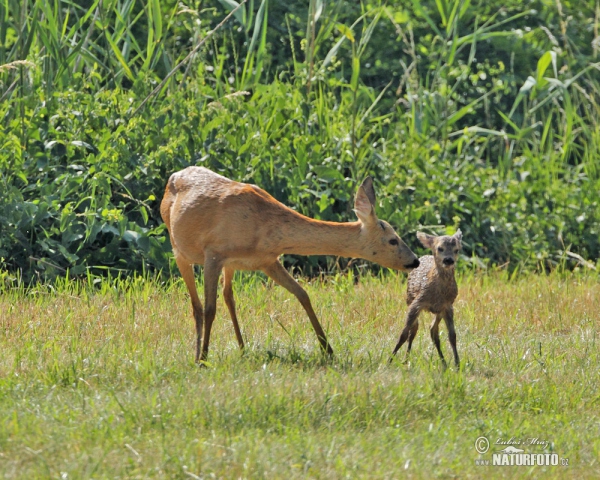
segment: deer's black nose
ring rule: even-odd
[[[454,259],[449,257],[447,257],[443,259],[443,264],[447,265],[451,265],[454,264]]]
[[[420,261],[419,260],[415,258],[414,262],[412,264],[406,265],[404,266],[407,268],[414,269],[419,267],[420,263]]]

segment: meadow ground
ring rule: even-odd
[[[386,363],[401,331],[405,310],[405,276],[365,277],[355,286],[349,277],[337,276],[323,283],[303,281],[337,355],[329,361],[320,354],[316,337],[299,303],[285,290],[269,285],[260,276],[237,276],[235,287],[240,321],[248,349],[241,357],[228,315],[220,298],[207,369],[193,363],[193,327],[189,299],[180,280],[165,286],[151,280],[103,283],[93,291],[73,281],[28,291],[4,289],[0,296],[0,473],[5,478],[406,478],[600,477],[600,361],[597,336],[600,325],[600,283],[597,276],[566,275],[526,276],[511,280],[498,275],[462,276],[455,308],[461,369],[443,371],[427,331],[430,315],[424,315],[409,363],[403,363],[404,351],[392,366]],[[559,466],[479,466],[507,444],[495,444],[500,439],[530,453],[557,453],[560,458]],[[478,455],[474,442],[483,435],[491,441],[490,451]],[[442,327],[442,349],[451,358],[446,332]],[[548,446],[523,444],[534,438]]]

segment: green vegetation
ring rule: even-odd
[[[241,357],[225,306],[220,301],[207,369],[193,364],[193,323],[182,280],[163,285],[151,280],[102,281],[95,289],[75,280],[25,291],[4,286],[0,299],[0,469],[4,478],[307,478],[433,478],[497,478],[504,477],[591,478],[600,476],[600,448],[598,316],[600,297],[599,278],[579,275],[526,276],[510,282],[505,274],[460,277],[456,313],[458,345],[463,363],[461,371],[443,370],[426,328],[430,318],[425,315],[408,364],[386,364],[402,328],[405,313],[403,276],[365,277],[355,286],[352,276],[333,276],[326,282],[304,283],[337,355],[329,361],[322,354],[302,307],[288,292],[249,275],[237,278],[235,288],[247,351]],[[569,460],[569,467],[522,467],[476,466],[475,439],[486,435],[490,441],[533,438],[549,442],[548,448],[520,446],[527,453],[553,452]],[[446,331],[442,327],[442,348],[449,353]],[[492,445],[492,453],[505,447]],[[490,452],[480,458],[491,460]]]
[[[393,224],[412,246],[415,230],[424,228],[437,233],[460,226],[465,235],[465,266],[507,265],[510,271],[553,269],[557,265],[588,268],[600,254],[600,196],[599,141],[598,16],[595,2],[445,0],[379,3],[375,1],[246,2],[215,34],[208,34],[237,2],[230,0],[220,2],[48,1],[0,0],[0,260],[0,268],[13,272],[15,280],[51,279],[69,272],[70,277],[136,271],[171,270],[168,241],[157,210],[166,180],[173,171],[192,164],[205,165],[229,177],[258,184],[289,205],[310,216],[333,220],[353,220],[351,205],[356,186],[367,173],[375,176],[380,202],[377,213]],[[285,263],[308,273],[334,269],[336,259],[289,257]],[[201,41],[206,41],[189,62],[175,68]],[[155,96],[149,94],[165,80]]]

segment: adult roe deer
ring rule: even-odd
[[[446,363],[441,350],[439,334],[439,323],[443,317],[446,324],[456,366],[459,367],[459,357],[457,352],[453,305],[458,293],[458,289],[455,277],[455,267],[462,241],[462,234],[459,228],[453,236],[436,236],[428,235],[422,232],[417,232],[417,236],[424,247],[431,249],[433,254],[421,257],[419,267],[409,273],[407,287],[407,299],[408,309],[405,326],[390,359],[390,363],[394,356],[408,339],[407,357],[410,352],[412,344],[418,330],[418,317],[421,310],[426,310],[436,315],[430,328],[430,335],[445,368]]]
[[[203,167],[189,167],[170,176],[160,208],[161,215],[168,229],[175,259],[190,295],[196,326],[196,361],[206,359],[209,346],[210,334],[216,311],[218,280],[222,269],[224,274],[223,296],[229,311],[240,348],[244,346],[235,310],[232,282],[234,270],[260,270],[297,297],[308,315],[322,348],[329,354],[333,352],[305,291],[284,268],[277,258],[282,254],[317,255],[332,255],[363,258],[393,269],[410,270],[420,265],[418,259],[387,222],[378,220],[374,212],[375,194],[371,177],[367,177],[357,191],[354,207],[359,221],[344,223],[321,221],[306,217],[279,202],[259,187],[230,180]],[[204,265],[205,310],[203,310],[196,288],[193,269],[194,264]]]

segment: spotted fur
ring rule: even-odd
[[[430,328],[430,334],[442,361],[446,365],[441,349],[439,335],[439,323],[443,317],[448,329],[450,343],[453,350],[456,365],[459,366],[459,358],[456,347],[456,336],[453,317],[453,304],[458,294],[458,289],[454,274],[456,262],[461,246],[462,234],[459,229],[453,236],[443,236],[437,237],[418,232],[417,236],[423,245],[432,250],[432,255],[421,256],[419,267],[410,272],[408,279],[407,292],[407,299],[408,309],[406,323],[397,345],[394,350],[392,358],[407,340],[408,342],[407,356],[411,349],[412,343],[418,330],[418,317],[421,311],[425,310],[434,314],[435,318]]]

